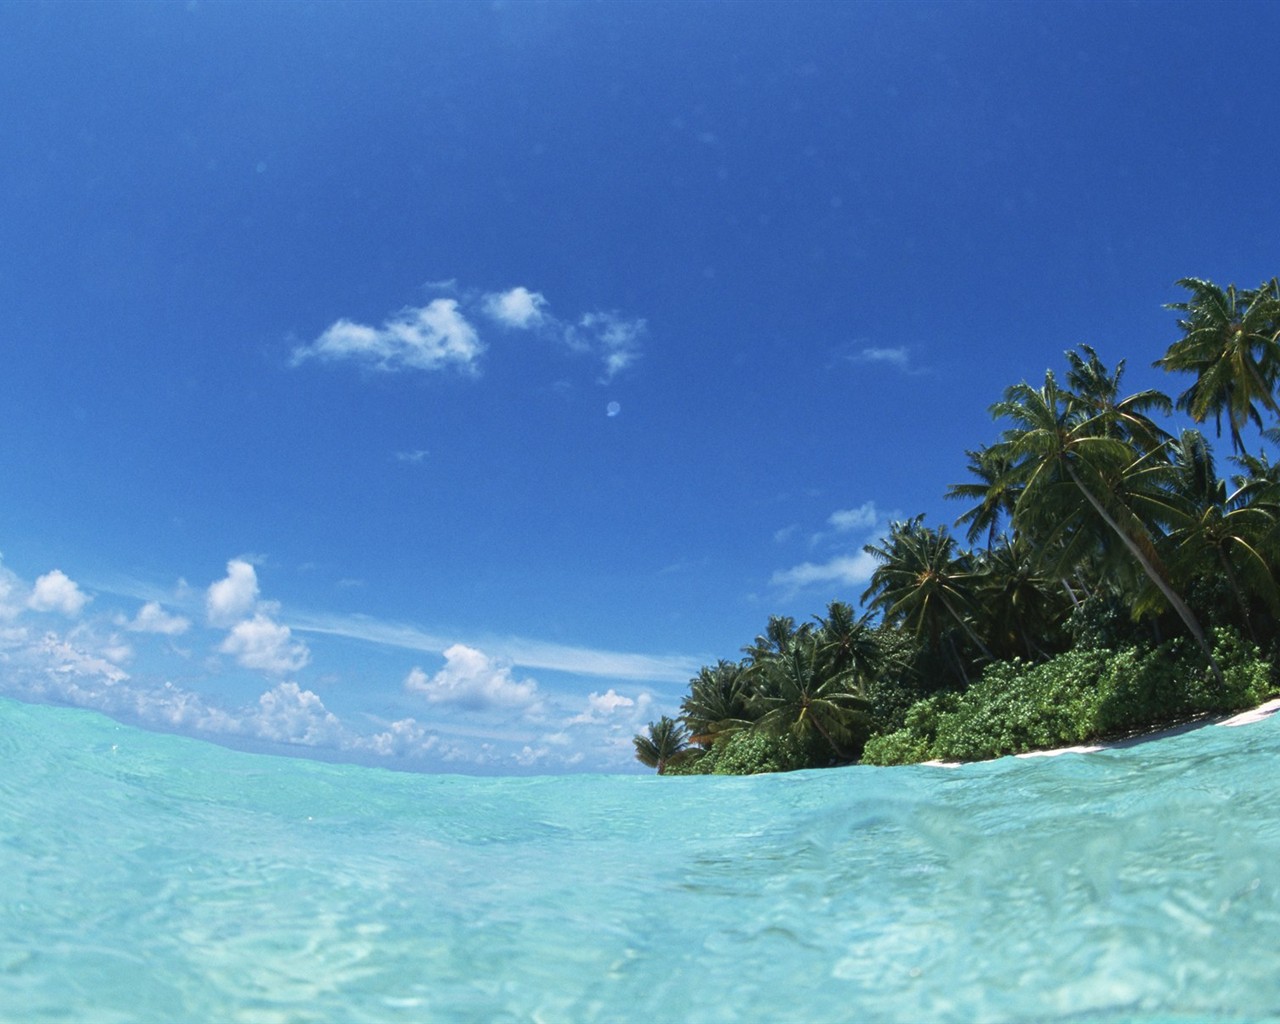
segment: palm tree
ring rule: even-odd
[[[967,525],[966,538],[971,545],[985,535],[987,554],[997,553],[997,562],[1004,556],[998,553],[1019,541],[1021,535],[1015,531],[1012,539],[998,532],[1004,524],[1012,522],[1021,488],[1007,444],[965,451],[969,459],[968,470],[977,479],[967,483],[950,485],[945,495],[948,499],[978,500],[976,504],[956,519],[954,526]],[[1045,550],[1044,546],[1018,543],[1019,559],[1033,557],[1038,565],[1052,564],[1055,560],[1052,552]],[[1078,580],[1074,584],[1064,575],[1057,581],[1074,607],[1080,602],[1077,596]],[[983,556],[983,574],[989,576],[992,566]],[[1056,558],[1059,564],[1076,564],[1070,559]]]
[[[869,730],[870,718],[866,713],[871,703],[857,690],[852,670],[832,674],[823,671],[817,641],[807,636],[792,641],[776,658],[761,664],[761,671],[769,676],[768,685],[761,687],[757,700],[763,712],[756,727],[775,734],[789,732],[802,738],[814,731],[821,736],[839,760],[847,762],[856,758],[860,731]]]
[[[649,767],[656,768],[658,775],[664,774],[666,767],[680,757],[688,748],[688,735],[680,724],[664,714],[656,723],[652,722],[648,723],[648,732],[636,735],[633,740],[637,760]]]
[[[1003,523],[1011,519],[1018,493],[1017,489],[1008,485],[1011,467],[1004,452],[983,446],[976,450],[967,450],[969,472],[978,479],[974,482],[950,485],[944,497],[951,499],[976,499],[979,503],[959,517],[954,525],[967,524],[967,541],[972,545],[985,533],[987,547],[992,545]]]
[[[1273,545],[1277,524],[1275,499],[1277,487],[1262,477],[1240,479],[1234,491],[1228,495],[1226,483],[1217,476],[1210,448],[1200,431],[1188,430],[1183,432],[1174,459],[1183,516],[1169,532],[1170,561],[1190,576],[1211,577],[1220,574],[1230,588],[1251,638],[1258,641],[1250,612],[1250,595],[1261,598],[1273,614],[1280,614],[1280,598],[1269,550]]]
[[[1004,432],[1001,449],[1008,456],[1021,491],[1014,511],[1015,525],[1024,522],[1055,540],[1065,540],[1064,552],[1077,552],[1089,533],[1086,508],[1105,526],[1108,535],[1117,539],[1184,624],[1202,650],[1218,682],[1223,678],[1199,621],[1172,584],[1156,550],[1151,527],[1176,516],[1166,485],[1170,467],[1163,446],[1148,452],[1136,450],[1130,440],[1119,437],[1114,415],[1060,387],[1050,370],[1040,390],[1024,382],[1007,388],[1003,400],[990,408],[994,418],[1008,420],[1013,425]]]
[[[1211,282],[1189,277],[1176,283],[1192,293],[1190,300],[1166,306],[1186,315],[1177,322],[1184,334],[1154,365],[1170,370],[1195,373],[1196,381],[1177,398],[1177,405],[1199,423],[1213,415],[1220,437],[1222,418],[1226,413],[1234,452],[1245,451],[1239,430],[1249,421],[1262,427],[1259,405],[1280,416],[1274,390],[1280,371],[1280,282],[1275,278],[1252,290],[1237,290],[1233,284],[1224,290]]]
[[[880,660],[880,651],[868,613],[856,618],[853,608],[845,602],[833,601],[828,604],[826,617],[815,617],[819,628],[815,636],[818,657],[823,671],[830,675],[850,675],[863,680],[873,674]]]
[[[701,668],[697,677],[691,680],[689,693],[681,703],[681,718],[692,733],[691,742],[708,746],[720,736],[749,725],[753,719],[749,705],[750,689],[748,680],[742,664],[721,659],[715,666]]]
[[[954,540],[943,526],[935,529],[923,526],[923,515],[918,515],[910,520],[891,524],[889,537],[880,546],[868,545],[863,549],[879,562],[861,599],[873,610],[880,609],[886,623],[900,625],[928,636],[932,645],[938,646],[944,624],[952,622],[958,625],[986,658],[991,659],[991,652],[971,626],[969,615],[975,578],[971,556],[956,552]],[[956,660],[963,677],[964,669],[957,653]]]
[[[798,626],[792,616],[769,616],[765,633],[757,636],[752,643],[742,650],[752,664],[772,659],[782,654],[794,640],[802,636],[808,636],[812,630],[811,624],[803,623]]]
[[[976,627],[1001,658],[1024,656],[1031,660],[1048,658],[1049,652],[1044,645],[1055,646],[1056,625],[1065,617],[1064,598],[1059,595],[1051,578],[1043,572],[1040,559],[1030,543],[1020,533],[1010,537],[1006,536],[976,557],[977,576]],[[1073,597],[1069,587],[1066,594]]]
[[[1150,389],[1122,397],[1122,384],[1126,363],[1121,359],[1114,372],[1108,370],[1090,345],[1080,345],[1080,352],[1070,351],[1065,352],[1069,367],[1066,379],[1074,405],[1085,411],[1091,431],[1128,442],[1136,450],[1144,453],[1153,451],[1171,440],[1171,436],[1151,419],[1147,413],[1154,410],[1167,416],[1172,410],[1172,404],[1168,396],[1158,390]]]

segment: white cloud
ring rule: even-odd
[[[27,602],[29,608],[38,611],[56,611],[70,617],[77,615],[91,599],[81,591],[76,583],[69,578],[60,570],[55,569],[37,579],[32,593]]]
[[[521,285],[506,292],[486,295],[484,301],[484,312],[493,319],[509,327],[524,329],[538,326],[545,320],[544,309],[547,304],[545,297],[540,293],[530,291]]]
[[[425,696],[429,703],[447,704],[473,710],[496,709],[519,709],[527,712],[536,710],[539,702],[537,684],[533,679],[517,680],[512,676],[510,667],[500,664],[479,650],[460,644],[454,644],[444,651],[445,666],[432,677],[416,666],[405,679],[404,686],[407,691]]]
[[[591,354],[603,364],[602,383],[607,383],[639,359],[646,321],[607,311],[590,312],[569,320],[553,316],[546,296],[523,285],[490,294],[458,289],[453,281],[427,286],[456,293],[438,298],[423,306],[406,308],[376,327],[341,318],[311,343],[294,347],[291,362],[295,367],[310,359],[357,362],[385,371],[415,369],[431,371],[452,368],[474,375],[486,347],[470,318],[481,317],[506,328],[535,331],[542,338],[560,342],[572,351]]]
[[[834,529],[840,532],[847,532],[857,530],[871,530],[877,526],[881,518],[873,501],[868,501],[856,509],[838,510],[829,517],[828,522]]]
[[[289,627],[277,623],[259,611],[251,618],[237,623],[219,647],[221,652],[235,657],[238,663],[244,667],[274,674],[285,674],[299,670],[310,661],[310,653],[304,642],[293,640]]]
[[[257,709],[246,720],[246,724],[256,737],[277,742],[312,746],[343,747],[346,739],[346,731],[337,717],[327,710],[318,695],[309,690],[303,690],[294,682],[283,682],[260,696]]]
[[[554,734],[543,738],[543,745],[536,747],[526,744],[518,751],[511,754],[511,760],[524,769],[542,766],[549,768],[558,767],[572,767],[583,762],[586,757],[581,749],[566,754],[562,747],[568,744],[569,738],[563,734]]]
[[[48,633],[36,641],[19,629],[0,635],[0,645],[9,668],[3,679],[3,691],[28,699],[49,700],[134,718],[146,724],[200,733],[248,737],[286,743],[354,749],[359,742],[325,706],[317,695],[289,681],[263,693],[255,704],[232,712],[211,704],[199,694],[168,683],[152,688],[131,684],[128,674],[107,658],[121,656],[122,650],[108,648],[106,657],[75,638]]]
[[[868,582],[878,563],[873,557],[863,552],[838,555],[823,563],[806,562],[786,570],[776,571],[771,578],[771,584],[791,590],[797,590],[817,584],[837,584],[849,586],[860,585]]]
[[[458,300],[451,298],[437,298],[425,306],[407,308],[384,322],[380,329],[343,319],[337,320],[312,344],[295,348],[292,361],[295,366],[311,357],[329,361],[350,359],[388,371],[406,368],[432,371],[452,366],[464,372],[475,373],[478,360],[485,349],[476,331],[459,309]]]
[[[646,323],[643,319],[627,318],[613,312],[593,312],[582,315],[575,322],[567,323],[550,314],[547,301],[542,294],[517,287],[503,293],[493,293],[485,296],[483,308],[486,314],[499,323],[516,328],[539,328],[544,335],[558,338],[573,351],[592,354],[604,364],[602,382],[608,382],[632,365],[639,356]]]
[[[588,767],[594,770],[635,769],[630,738],[654,713],[651,693],[624,695],[613,689],[577,698],[583,713],[571,724],[565,700],[542,694],[533,681],[513,678],[509,670],[481,652],[459,645],[451,646],[444,670],[431,677],[417,669],[405,684],[426,694],[442,712],[447,706],[500,708],[519,716],[519,724],[477,725],[445,722],[429,726],[410,716],[357,730],[328,709],[319,695],[293,681],[276,683],[242,708],[221,707],[200,693],[167,682],[158,685],[136,684],[118,664],[131,652],[114,637],[96,638],[92,625],[78,625],[67,637],[14,626],[0,627],[0,692],[26,699],[90,708],[147,725],[192,734],[292,744],[338,751],[357,761],[398,761],[477,769],[499,764],[540,771]],[[543,704],[553,707],[555,715],[547,714]]]
[[[108,658],[77,645],[68,639],[51,632],[45,634],[36,646],[36,653],[44,658],[44,669],[59,676],[98,677],[112,684],[128,679],[128,674]]]
[[[102,699],[102,695],[82,702],[86,706],[97,707],[106,711],[134,715],[143,722],[153,723],[172,728],[213,734],[236,735],[251,733],[241,716],[210,704],[198,694],[166,682],[160,687],[153,689],[129,687],[116,687],[109,700]]]
[[[259,591],[255,570],[252,564],[241,559],[233,559],[227,563],[227,577],[209,586],[206,597],[206,608],[209,624],[216,626],[229,626],[249,613],[255,607]]]
[[[436,748],[440,742],[439,737],[431,733],[415,719],[411,717],[388,723],[381,732],[362,737],[358,741],[358,745],[379,756],[386,757],[421,757]]]
[[[587,707],[580,713],[567,721],[566,725],[599,724],[612,716],[620,709],[636,708],[636,700],[619,694],[611,687],[606,693],[591,692],[587,699]]]
[[[175,636],[186,632],[192,623],[184,617],[172,615],[164,611],[159,602],[152,601],[143,605],[133,620],[126,622],[124,627],[131,631]]]

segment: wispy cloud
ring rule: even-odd
[[[908,352],[905,347],[889,348],[869,347],[861,350],[856,357],[856,361],[886,363],[903,370],[909,367],[910,361]]]
[[[772,584],[790,591],[796,591],[820,584],[834,584],[844,586],[859,586],[868,582],[877,564],[872,557],[863,552],[837,555],[824,562],[816,563],[807,561],[788,569],[775,572],[770,579]]]
[[[109,651],[96,651],[81,644],[71,637],[62,637],[53,632],[47,632],[33,645],[32,650],[44,656],[46,669],[52,677],[100,677],[113,684],[128,679],[129,675],[120,667],[115,658],[106,656]]]
[[[828,523],[838,532],[863,531],[875,528],[881,522],[881,517],[876,508],[874,502],[869,501],[854,509],[838,510],[828,518]]]
[[[888,519],[871,500],[853,508],[836,510],[826,520],[827,529],[812,533],[809,538],[809,546],[830,549],[826,559],[811,559],[773,573],[770,580],[772,585],[790,593],[818,586],[861,587],[868,582],[878,563],[862,550],[862,545],[871,541],[884,529]]]
[[[589,312],[567,321],[552,314],[547,299],[541,294],[521,286],[502,293],[492,293],[484,297],[482,307],[487,316],[508,328],[530,329],[560,342],[572,351],[594,356],[602,365],[601,383],[607,383],[631,366],[640,357],[643,337],[647,329],[645,320],[625,316],[615,311],[599,311]]]
[[[650,655],[571,646],[518,637],[483,637],[462,641],[400,623],[384,621],[363,615],[339,615],[292,612],[287,617],[288,624],[297,632],[340,636],[404,650],[440,654],[455,643],[461,642],[480,648],[507,663],[530,669],[541,669],[575,675],[652,682],[685,683],[696,673],[705,659],[680,655]]]
[[[12,620],[21,614],[25,606],[23,595],[24,588],[18,576],[0,563],[0,621]]]
[[[577,324],[565,329],[564,338],[572,349],[593,352],[603,363],[604,368],[601,382],[605,384],[631,366],[640,356],[642,337],[646,330],[646,321],[638,319],[629,319],[612,312],[598,312],[584,315]]]
[[[917,366],[913,360],[911,347],[905,346],[875,346],[856,341],[838,347],[833,354],[835,362],[843,362],[862,365],[877,364],[891,368],[908,375],[917,375],[930,372]]]

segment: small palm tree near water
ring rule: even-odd
[[[678,722],[667,716],[663,716],[656,722],[650,722],[646,732],[635,736],[633,741],[637,760],[649,767],[655,768],[658,774],[664,774],[667,766],[675,762],[685,753],[689,746],[688,734]]]

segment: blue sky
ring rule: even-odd
[[[206,4],[0,5],[0,332],[6,353],[0,409],[0,693],[102,709],[125,720],[240,745],[428,771],[635,770],[629,737],[677,703],[698,665],[737,654],[775,612],[806,618],[865,588],[863,547],[896,515],[954,520],[945,487],[964,478],[964,451],[994,438],[986,410],[1009,382],[1038,378],[1082,341],[1129,365],[1130,386],[1181,387],[1149,367],[1173,339],[1174,280],[1188,275],[1251,286],[1277,273],[1276,145],[1269,132],[1280,8],[1266,4]]]

